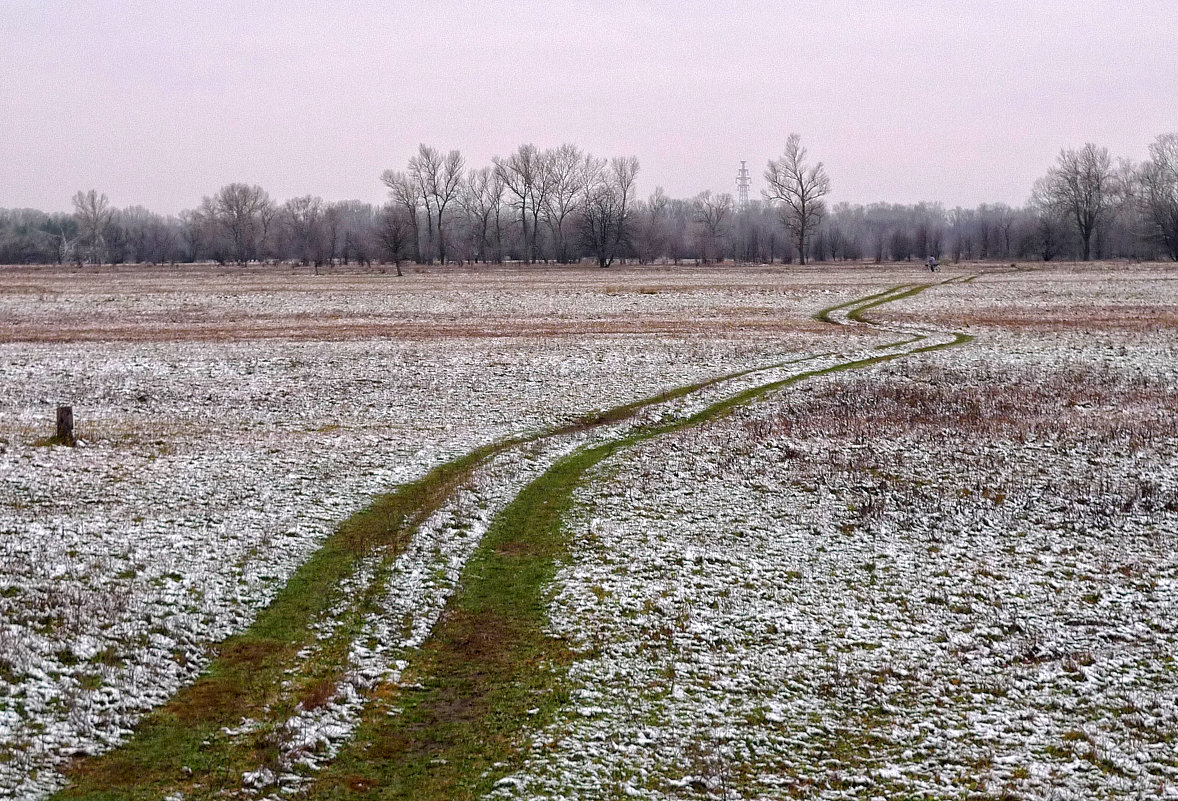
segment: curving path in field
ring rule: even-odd
[[[520,762],[528,731],[542,727],[565,702],[563,677],[573,655],[545,632],[547,596],[557,563],[568,551],[560,522],[587,470],[636,443],[718,418],[734,408],[817,375],[860,368],[970,341],[969,335],[906,326],[881,327],[904,338],[857,354],[824,353],[698,382],[536,435],[486,445],[399,488],[344,524],[295,575],[249,629],[221,643],[203,676],[145,719],[126,744],[101,756],[81,758],[63,771],[70,784],[57,797],[100,799],[251,797],[301,794],[313,798],[387,797],[452,799],[480,797]],[[876,326],[863,313],[937,285],[906,284],[822,310],[815,317],[831,324]]]

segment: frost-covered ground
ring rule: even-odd
[[[301,273],[203,268],[85,272],[0,268],[0,621],[0,793],[37,794],[58,785],[52,767],[75,753],[90,753],[120,741],[146,709],[163,701],[207,663],[210,644],[244,627],[334,526],[379,493],[479,444],[552,425],[696,380],[847,345],[864,348],[877,341],[870,333],[829,332],[809,318],[815,310],[885,286],[889,277],[806,273],[785,279],[769,270],[593,271],[491,271],[450,274],[308,276]],[[40,446],[58,403],[73,403],[83,444],[76,449]]]
[[[1065,269],[940,287],[876,313],[907,321],[968,322],[975,342],[858,371],[815,378],[721,421],[648,442],[601,465],[580,494],[580,514],[569,526],[575,556],[559,575],[551,626],[583,653],[571,672],[577,701],[553,727],[537,734],[528,767],[502,783],[495,795],[534,798],[638,797],[643,798],[1178,798],[1178,343],[1172,323],[1178,297],[1173,271]]]
[[[1153,332],[1178,328],[1178,309],[1175,300],[1178,272],[1170,265],[1110,263],[1046,265],[1036,265],[988,271],[984,279],[944,286],[935,293],[925,293],[904,303],[875,309],[874,318],[882,322],[905,320],[925,325],[947,326],[973,333],[1003,331],[1011,333],[1085,331],[1096,333],[1109,330]],[[968,265],[951,268],[956,272],[969,272]]]
[[[970,331],[972,344],[809,380],[722,421],[655,439],[604,462],[580,492],[580,515],[569,524],[576,557],[560,573],[552,627],[583,651],[571,674],[578,700],[556,726],[538,734],[529,766],[495,792],[533,797],[1023,797],[1178,796],[1178,348],[1174,340],[1178,287],[1169,269],[1067,267],[952,283],[868,313],[900,330]],[[301,271],[203,268],[88,272],[0,269],[0,792],[35,797],[60,784],[54,764],[119,742],[139,717],[197,674],[217,640],[244,627],[334,527],[373,496],[475,446],[734,371],[793,361],[648,410],[642,420],[679,418],[743,389],[866,354],[898,334],[813,321],[818,309],[931,276],[914,268],[502,270],[311,276]],[[503,453],[429,521],[390,570],[387,600],[349,652],[349,670],[326,698],[279,725],[281,761],[243,776],[245,787],[291,790],[349,736],[366,687],[395,679],[432,624],[485,526],[525,482],[579,442],[616,435],[604,430]],[[82,448],[38,446],[58,402],[76,405]],[[224,733],[248,737],[254,723]]]

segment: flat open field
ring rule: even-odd
[[[934,275],[908,266],[440,269],[315,276],[289,268],[0,269],[0,797],[149,798],[1178,798],[1178,269],[1168,265],[1068,264],[1019,269],[961,264]],[[74,405],[79,447],[46,446],[57,404]]]

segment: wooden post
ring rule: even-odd
[[[59,443],[73,445],[75,441],[74,436],[74,422],[72,406],[57,406],[56,429],[56,433],[55,438]]]

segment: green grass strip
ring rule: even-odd
[[[824,308],[815,313],[814,318],[819,321],[831,324],[838,324],[829,317],[831,313],[866,302],[884,298],[910,286],[907,284],[901,284],[892,287],[879,293],[858,298],[835,305]]]

